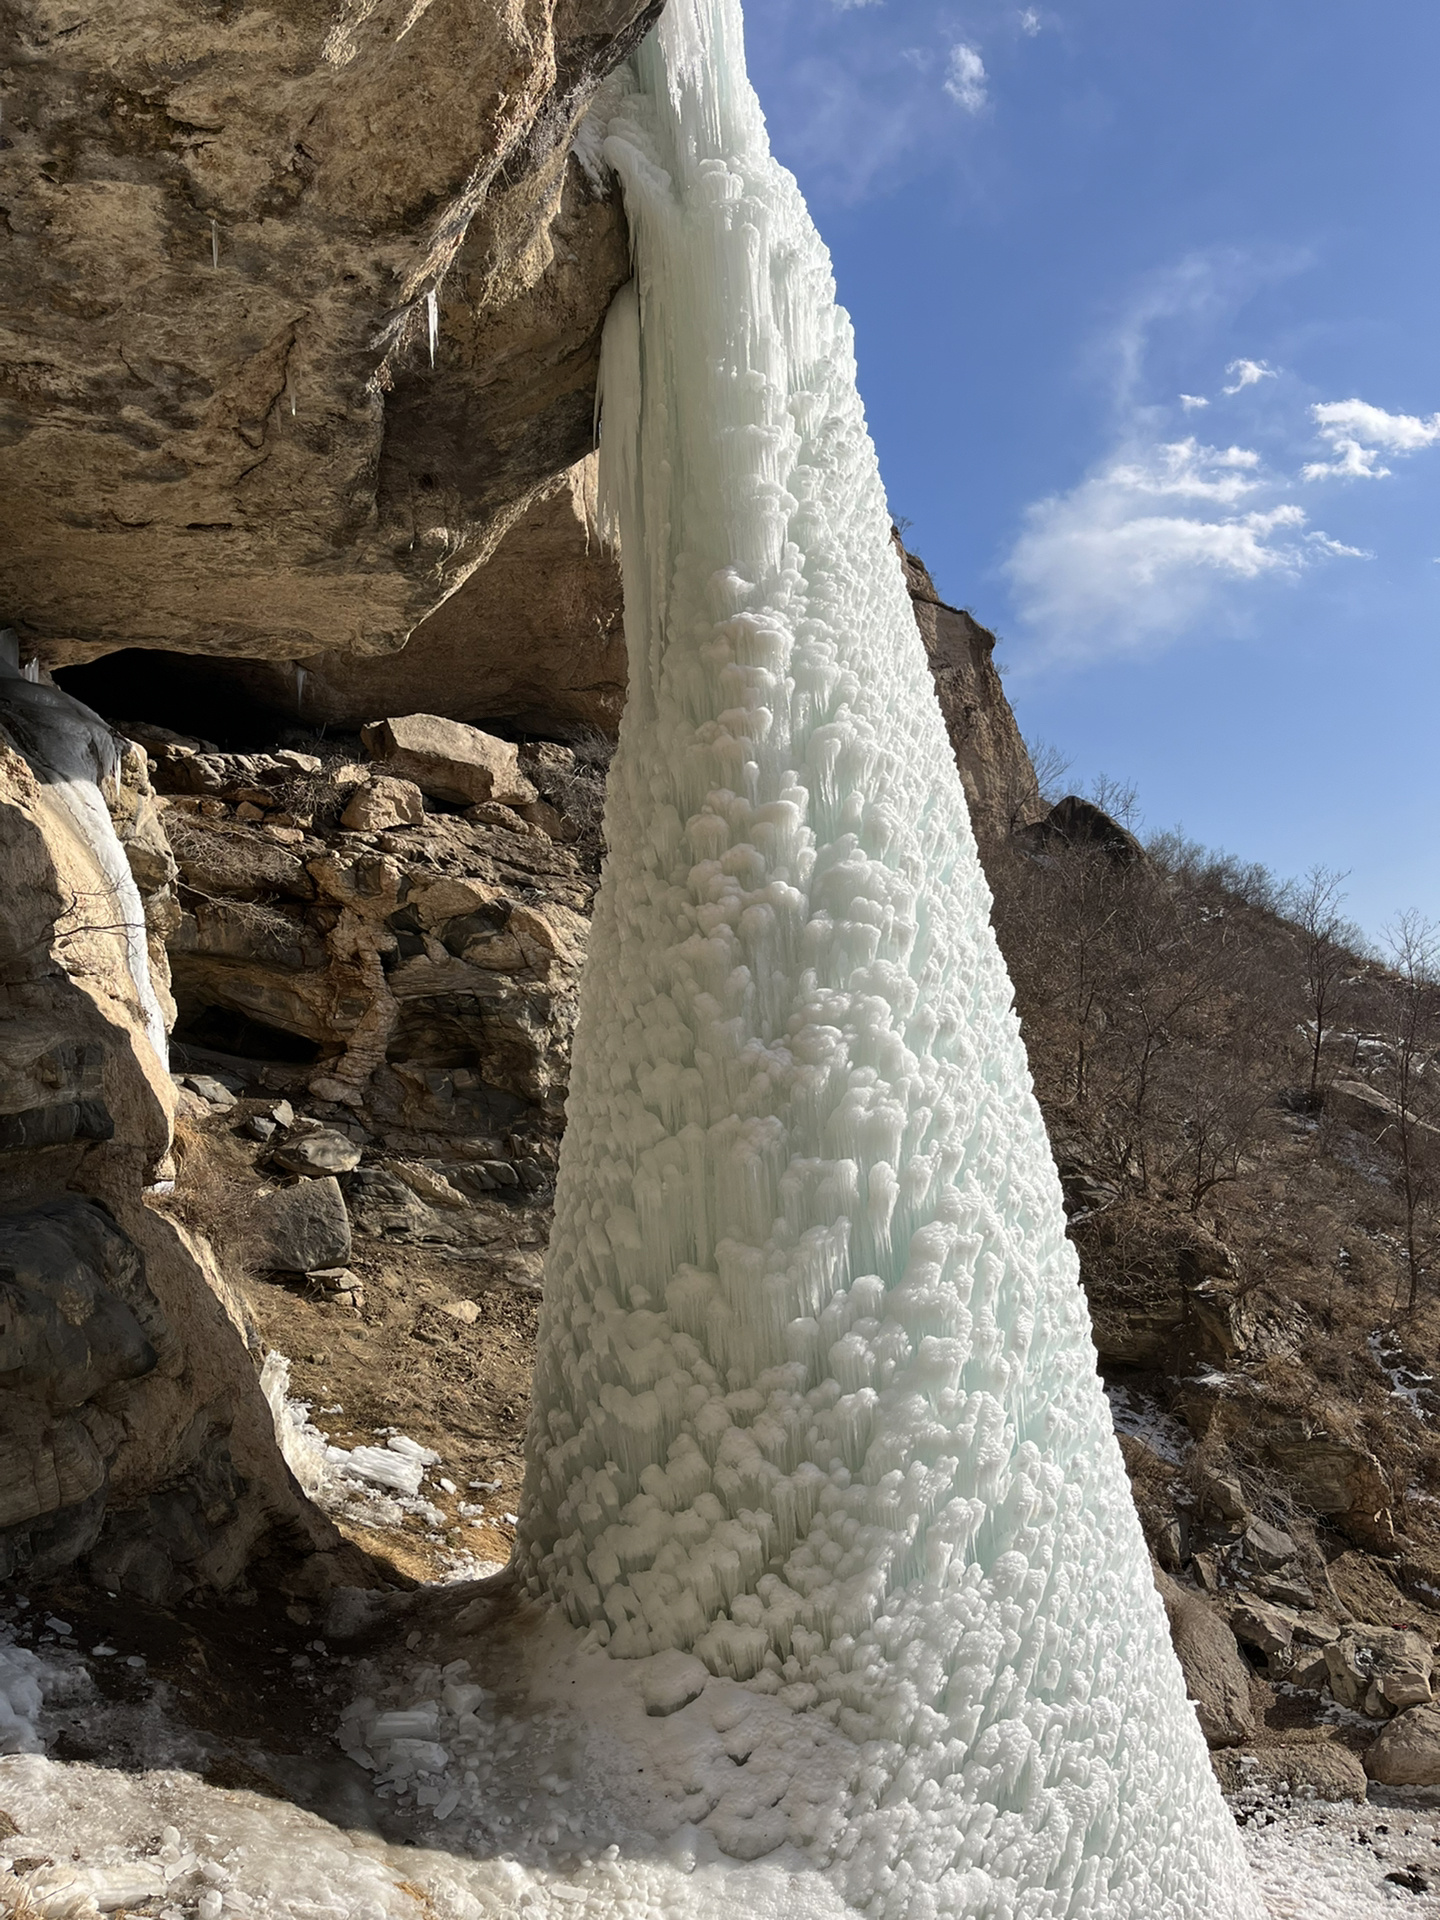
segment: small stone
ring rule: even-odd
[[[350,1292],[362,1287],[361,1279],[347,1266],[310,1270],[305,1277],[312,1283],[322,1285],[327,1291]]]
[[[1390,1871],[1383,1876],[1385,1882],[1394,1884],[1414,1894],[1423,1894],[1431,1889],[1431,1880],[1422,1872],[1413,1866]]]
[[[362,1157],[361,1149],[346,1136],[330,1128],[320,1128],[289,1140],[274,1150],[272,1157],[275,1164],[287,1171],[309,1178],[347,1173],[359,1165]]]
[[[473,1326],[481,1317],[481,1309],[474,1301],[462,1299],[446,1303],[439,1310],[466,1326]]]
[[[235,817],[238,821],[248,823],[259,821],[265,819],[265,812],[263,808],[247,800],[242,802],[236,807]]]
[[[279,1127],[287,1129],[295,1124],[295,1114],[292,1104],[287,1099],[281,1099],[275,1103],[268,1109],[269,1117],[273,1119]]]
[[[227,1111],[236,1105],[236,1095],[218,1079],[209,1075],[188,1073],[182,1076],[182,1084],[195,1093],[211,1107],[221,1111]]]
[[[251,1138],[262,1143],[272,1140],[279,1130],[277,1122],[267,1115],[257,1114],[249,1118],[244,1124],[242,1130]]]
[[[512,1188],[520,1185],[520,1178],[514,1166],[510,1162],[496,1160],[481,1163],[483,1170],[495,1183],[497,1187]]]

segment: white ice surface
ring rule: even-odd
[[[752,1864],[727,1859],[683,1804],[706,1783],[742,1790],[745,1775],[766,1757],[765,1726],[784,1710],[736,1683],[682,1669],[688,1656],[625,1664],[582,1650],[579,1636],[552,1618],[505,1661],[503,1699],[459,1669],[375,1669],[364,1676],[373,1693],[345,1714],[343,1735],[364,1764],[377,1763],[385,1801],[410,1840],[384,1840],[363,1826],[347,1829],[283,1801],[211,1787],[176,1765],[136,1773],[57,1763],[32,1750],[0,1758],[0,1914],[17,1906],[21,1886],[42,1920],[92,1920],[97,1912],[137,1907],[172,1920],[495,1920],[512,1915],[544,1920],[838,1920],[855,1911],[791,1849]],[[1380,1920],[1383,1915],[1440,1915],[1440,1820],[1433,1810],[1270,1803],[1247,1796],[1243,1843],[1272,1920]],[[21,1670],[48,1694],[52,1732],[57,1697],[85,1718],[86,1676],[73,1654],[60,1666],[0,1644],[0,1676]],[[1418,1866],[1437,1891],[1416,1895],[1385,1881],[1386,1873]],[[46,1715],[31,1692],[20,1703],[32,1745],[45,1733]],[[831,1731],[812,1727],[822,1775]],[[14,1876],[15,1862],[49,1862]],[[189,1738],[176,1728],[177,1755]]]
[[[610,120],[602,152],[624,189],[637,274],[608,319],[602,358],[601,515],[620,534],[631,681],[607,805],[607,857],[582,993],[541,1331],[519,1559],[529,1583],[629,1663],[678,1649],[769,1703],[746,1802],[701,1823],[734,1856],[793,1846],[886,1920],[1104,1915],[1110,1920],[1236,1920],[1254,1901],[1171,1648],[1101,1387],[1053,1162],[1030,1080],[959,781],[899,563],[828,259],[792,179],[774,162],[744,65],[738,0],[671,0]],[[810,1741],[833,1757],[819,1797]]]
[[[56,686],[34,683],[0,657],[0,680],[4,680],[5,722],[20,750],[103,877],[109,895],[77,902],[72,924],[61,923],[62,934],[84,926],[113,930],[122,943],[127,971],[135,991],[140,1023],[162,1068],[169,1062],[168,1035],[150,969],[143,903],[101,789],[119,778],[120,751],[110,727],[94,712]]]

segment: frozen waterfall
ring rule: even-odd
[[[1083,1298],[959,782],[903,580],[828,258],[792,178],[774,161],[744,67],[739,0],[671,0],[612,113],[603,154],[624,184],[637,276],[609,317],[602,370],[602,492],[623,556],[631,689],[607,805],[610,848],[583,993],[541,1336],[520,1557],[527,1580],[623,1659],[687,1650],[853,1755],[828,1807],[789,1782],[778,1734],[745,1858],[789,1840],[830,1871],[849,1902],[896,1920],[1082,1915],[1113,1920],[1236,1920],[1257,1910],[1169,1640],[1097,1373]]]

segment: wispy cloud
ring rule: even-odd
[[[883,4],[883,0],[831,0],[837,10],[846,11],[872,5]]]
[[[1027,7],[1019,13],[1018,22],[1021,32],[1030,37],[1035,37],[1041,32],[1043,22],[1040,15],[1034,7]]]
[[[1274,409],[1250,406],[1263,440],[1213,445],[1177,423],[1201,416],[1212,403],[1206,395],[1181,391],[1168,405],[1155,405],[1152,361],[1174,369],[1197,362],[1256,284],[1294,267],[1292,260],[1257,261],[1238,254],[1193,255],[1146,279],[1094,346],[1094,369],[1110,387],[1113,425],[1109,449],[1072,485],[1030,505],[1003,569],[1028,640],[1017,649],[1020,667],[1155,651],[1201,623],[1223,627],[1243,618],[1246,599],[1265,583],[1293,582],[1322,563],[1366,555],[1312,525],[1297,496],[1289,446],[1278,440]],[[1280,377],[1267,360],[1243,358],[1229,364],[1227,392],[1236,395]]]
[[[979,113],[987,105],[986,70],[979,51],[965,42],[952,45],[948,58],[944,89],[966,112]]]
[[[1006,566],[1022,615],[1049,657],[1083,658],[1139,650],[1176,634],[1207,610],[1218,586],[1270,576],[1294,577],[1321,559],[1360,553],[1307,527],[1307,514],[1297,503],[1273,499],[1277,484],[1253,449],[1203,446],[1193,438],[1155,445],[1135,439],[1070,491],[1034,504]]]
[[[1246,358],[1231,361],[1225,370],[1227,374],[1234,376],[1233,384],[1223,387],[1224,395],[1233,396],[1265,379],[1278,378],[1277,372],[1265,362]]]
[[[1319,403],[1309,409],[1322,439],[1332,447],[1335,456],[1332,460],[1308,463],[1303,470],[1303,479],[1314,480],[1331,477],[1364,478],[1388,478],[1392,469],[1377,464],[1382,452],[1403,455],[1440,443],[1440,411],[1429,417],[1391,413],[1353,397],[1346,401]]]

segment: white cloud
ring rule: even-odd
[[[1179,397],[1183,408],[1188,412],[1206,407],[1211,403],[1207,397],[1181,393]]]
[[[839,10],[843,11],[855,9],[871,5],[883,4],[883,0],[832,0],[832,4]]]
[[[1335,477],[1374,478],[1388,477],[1392,469],[1377,464],[1381,452],[1407,454],[1440,442],[1440,412],[1426,418],[1404,414],[1393,414],[1355,398],[1343,401],[1317,404],[1309,409],[1323,439],[1334,449],[1334,460],[1306,464],[1302,477],[1307,480]]]
[[[1041,642],[1045,656],[1081,658],[1140,650],[1175,634],[1212,609],[1220,588],[1269,576],[1293,578],[1322,559],[1359,553],[1307,528],[1305,511],[1293,502],[1273,499],[1278,483],[1263,471],[1259,455],[1250,449],[1205,447],[1194,439],[1153,444],[1138,436],[1070,491],[1034,504],[1006,566],[1021,614]]]
[[[988,98],[986,90],[986,70],[981,56],[975,48],[963,42],[952,46],[948,59],[945,91],[967,112],[978,113],[986,106]]]
[[[1040,33],[1042,26],[1041,16],[1034,7],[1027,7],[1018,15],[1018,23],[1022,32],[1029,37],[1035,37]]]
[[[1225,368],[1226,373],[1235,376],[1233,384],[1225,387],[1223,391],[1227,396],[1237,394],[1245,388],[1257,384],[1264,379],[1278,377],[1277,372],[1263,361],[1242,358],[1233,361]]]

